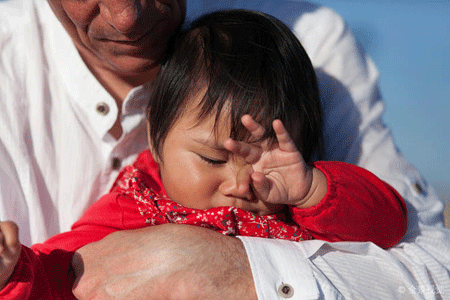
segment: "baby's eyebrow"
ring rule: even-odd
[[[202,138],[204,137],[200,138],[193,138],[194,141],[198,143],[209,147],[215,150],[222,151],[228,151],[222,144],[218,143],[217,139],[213,138],[214,137]]]

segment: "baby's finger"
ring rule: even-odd
[[[236,178],[236,183],[239,195],[244,198],[251,199],[253,198],[252,193],[250,186],[251,182],[251,175],[254,171],[251,165],[246,165],[240,169],[237,173]]]
[[[9,249],[14,249],[19,247],[20,243],[18,235],[18,227],[14,222],[8,221],[4,221],[6,222],[0,222],[0,227],[2,235],[3,243],[3,245],[7,247]]]
[[[285,128],[281,120],[274,120],[272,125],[277,137],[279,149],[284,151],[291,152],[298,151],[294,143],[289,134]]]
[[[224,145],[225,149],[226,149],[234,154],[243,158],[246,162],[247,163],[252,164],[258,161],[260,158],[263,150],[259,147],[243,142],[233,140],[230,138],[224,141]]]
[[[246,114],[247,115],[242,116],[241,121],[244,126],[249,130],[253,137],[257,138],[255,139],[259,139],[264,135],[265,131],[265,128],[254,120],[250,115]]]
[[[255,172],[251,174],[252,184],[255,195],[256,194],[257,198],[262,200],[267,202],[269,194],[271,185],[272,184],[270,180],[263,174],[259,172]]]

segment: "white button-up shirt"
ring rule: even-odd
[[[298,1],[225,1],[187,0],[188,19],[217,8],[250,8],[267,12],[284,21],[296,34],[310,56],[318,76],[323,102],[326,159],[350,162],[368,169],[392,185],[403,195],[408,206],[408,232],[402,243],[389,250],[383,250],[370,243],[329,243],[317,240],[296,243],[278,240],[241,237],[249,257],[259,299],[450,299],[450,231],[443,228],[442,214],[443,204],[415,169],[397,150],[389,130],[381,121],[384,107],[377,85],[378,73],[370,58],[359,49],[351,32],[339,16],[329,9]],[[27,245],[42,241],[55,234],[67,230],[93,202],[108,190],[121,167],[132,162],[138,153],[147,147],[144,111],[148,92],[145,86],[133,89],[124,101],[120,118],[124,132],[119,140],[113,139],[108,132],[117,118],[118,110],[116,103],[86,67],[69,37],[44,0],[9,0],[0,4],[0,220],[12,219],[19,224],[21,242]]]

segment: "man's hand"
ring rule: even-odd
[[[167,224],[130,231],[120,231],[112,234],[98,242],[87,245],[77,251],[72,262],[75,271],[76,281],[74,287],[74,295],[79,299],[124,299],[128,300],[139,299],[245,299],[257,299],[251,271],[246,252],[242,243],[238,238],[228,237],[205,228],[183,225]]]

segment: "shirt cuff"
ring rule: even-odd
[[[257,238],[253,237],[237,236],[243,243],[248,256],[253,276],[257,295],[259,300],[290,299],[319,299],[319,292],[316,280],[313,274],[307,254],[299,247],[297,242],[274,239]]]

